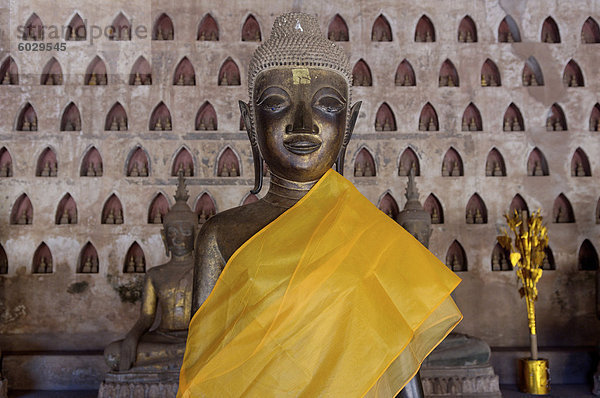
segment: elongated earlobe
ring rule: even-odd
[[[254,167],[255,181],[254,188],[250,192],[253,194],[257,194],[262,189],[263,175],[263,161],[256,138],[256,134],[253,130],[250,118],[250,112],[248,104],[242,101],[239,101],[239,105],[241,113],[251,145]]]
[[[170,255],[170,251],[167,242],[166,238],[166,234],[165,229],[161,229],[160,232],[161,236],[165,249],[166,256],[169,257]]]
[[[336,171],[343,176],[345,154],[348,143],[352,135],[359,113],[360,108],[362,104],[362,101],[357,101],[352,107],[350,111],[350,115],[343,143],[337,158],[336,163]]]

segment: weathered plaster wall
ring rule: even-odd
[[[172,160],[182,146],[191,150],[197,175],[188,179],[191,206],[203,192],[210,192],[219,211],[241,204],[253,181],[251,153],[245,132],[239,131],[238,99],[247,99],[247,65],[257,43],[240,41],[241,26],[249,13],[255,16],[266,39],[276,16],[292,8],[317,13],[324,33],[336,12],[346,20],[351,41],[340,44],[349,52],[352,66],[362,57],[372,70],[373,87],[355,87],[352,98],[364,102],[348,152],[345,173],[374,204],[388,190],[402,208],[406,178],[397,176],[399,155],[409,146],[420,156],[421,176],[416,178],[422,201],[433,191],[443,205],[445,224],[435,225],[430,248],[443,262],[452,240],[458,240],[466,251],[469,266],[455,297],[465,316],[458,330],[483,338],[493,346],[522,346],[528,344],[524,302],[519,299],[514,272],[491,272],[490,259],[496,237],[504,225],[502,216],[517,192],[526,200],[530,210],[541,207],[546,215],[557,270],[545,272],[539,287],[538,319],[540,344],[564,346],[597,345],[600,326],[595,314],[595,272],[578,270],[577,254],[583,239],[588,239],[600,250],[600,229],[595,220],[596,204],[600,195],[598,132],[588,131],[588,120],[600,86],[598,44],[581,44],[580,29],[589,15],[600,21],[599,2],[502,1],[498,2],[456,1],[382,1],[208,2],[124,1],[101,3],[88,0],[61,2],[60,6],[37,0],[22,2],[13,0],[0,3],[0,62],[12,55],[19,69],[19,85],[1,85],[0,147],[7,147],[13,159],[14,177],[0,179],[0,242],[9,257],[8,273],[0,276],[0,346],[5,350],[99,349],[126,332],[135,321],[139,305],[120,300],[119,286],[132,287],[143,276],[122,273],[127,248],[135,241],[142,245],[149,268],[166,260],[157,225],[147,224],[148,207],[157,192],[164,192],[172,202],[176,179],[170,176]],[[90,25],[106,27],[120,11],[149,32],[146,38],[112,42],[104,36],[93,41],[67,42],[67,51],[31,52],[19,51],[16,30],[35,11],[45,25],[66,26],[76,12]],[[125,177],[125,160],[138,144],[150,155],[150,177],[141,178]],[[216,177],[217,157],[229,145],[241,159],[241,177]],[[14,202],[23,192],[29,196],[34,208],[33,225],[9,225],[9,218]],[[370,150],[376,161],[377,177],[352,177],[354,154],[363,146]],[[83,155],[92,144],[100,151],[105,169],[102,177],[79,177]],[[465,205],[474,192],[482,197],[488,210],[488,224],[465,225]],[[88,240],[93,243],[99,254],[99,274],[76,274],[79,253]],[[78,225],[54,224],[57,203],[68,191],[77,203]],[[141,54],[152,64],[152,86],[130,86],[127,82],[132,65]],[[105,201],[114,192],[122,202],[125,222],[121,225],[101,225],[100,216]],[[54,179],[34,176],[38,155],[48,146],[56,151],[59,175]],[[108,86],[83,86],[85,71],[96,54],[107,63]],[[563,192],[574,206],[575,224],[550,223],[553,201]],[[195,112],[208,99],[218,115],[218,131],[194,131]],[[48,245],[54,258],[53,274],[32,274],[32,255],[42,241]],[[534,55],[541,67],[546,85],[540,87],[522,87],[521,73],[526,59]],[[442,156],[452,146],[463,156],[464,177],[441,177]],[[173,131],[148,131],[150,113],[161,100],[171,111]],[[155,19],[166,11],[175,26],[175,41],[152,41],[149,36]],[[172,86],[174,69],[183,56],[187,56],[195,68],[197,86]],[[128,115],[129,131],[103,131],[107,112],[118,100]],[[217,72],[228,56],[241,68],[241,86],[217,86]],[[550,176],[527,177],[527,157],[537,145],[548,159]],[[209,11],[219,24],[220,41],[195,41],[198,23]],[[508,13],[516,20],[523,42],[497,43],[498,25]],[[41,70],[53,55],[63,69],[63,86],[40,86]],[[82,131],[60,131],[60,116],[70,100],[78,106],[82,120]],[[571,178],[571,157],[577,147],[582,147],[591,161],[592,177]],[[519,107],[524,118],[525,132],[504,132],[502,116],[511,101]],[[38,132],[15,131],[17,115],[28,100],[38,115]],[[438,88],[438,72],[446,57],[455,64],[460,78],[460,88]],[[507,177],[485,177],[486,154],[496,146],[506,162]],[[395,114],[398,131],[375,132],[375,114],[384,100]],[[480,87],[480,69],[487,57],[494,61],[500,70],[502,87]],[[585,87],[568,88],[562,84],[563,69],[570,59],[576,60],[584,73]],[[546,132],[546,116],[552,104],[559,103],[566,115],[569,131]],[[395,70],[404,57],[414,66],[417,83],[415,87],[394,86]],[[424,13],[435,25],[436,43],[414,43],[414,28]],[[371,42],[371,27],[380,13],[386,16],[394,33],[392,42]],[[462,112],[471,101],[482,115],[483,131],[462,132]],[[419,113],[427,101],[436,108],[441,131],[419,131]],[[457,43],[457,28],[467,13],[476,22],[478,43]],[[550,15],[557,22],[562,40],[561,44],[540,43],[542,22]]]

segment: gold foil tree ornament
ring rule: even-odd
[[[505,214],[508,225],[514,236],[514,243],[509,234],[505,229],[502,236],[496,237],[499,243],[510,255],[510,261],[515,270],[520,282],[519,294],[526,300],[531,349],[531,360],[538,360],[538,351],[535,318],[535,302],[538,296],[537,284],[542,275],[542,264],[546,254],[544,250],[548,245],[547,228],[541,224],[543,220],[540,208],[529,217],[525,211],[519,212],[516,209],[513,215]]]

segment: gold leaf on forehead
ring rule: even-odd
[[[309,69],[307,68],[294,68],[292,69],[293,81],[293,85],[309,84],[311,83],[311,79]]]

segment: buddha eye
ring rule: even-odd
[[[262,109],[270,113],[277,113],[283,111],[289,107],[289,102],[286,97],[278,94],[272,94],[262,98],[258,103],[258,106]]]
[[[324,112],[329,113],[339,113],[344,107],[344,105],[338,98],[328,95],[321,97],[315,102],[314,107]]]

